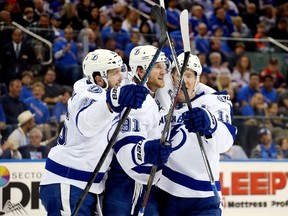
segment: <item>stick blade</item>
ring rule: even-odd
[[[160,28],[161,34],[160,43],[163,43],[166,39],[167,38],[166,35],[167,28],[166,23],[166,15],[165,10],[164,8],[159,6],[160,5],[154,5],[151,10],[151,15],[155,17],[156,21]]]
[[[180,25],[182,36],[184,52],[190,52],[191,48],[190,47],[189,30],[188,17],[188,10],[186,9],[182,11],[180,15]]]

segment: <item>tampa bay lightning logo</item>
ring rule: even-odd
[[[137,55],[140,53],[140,49],[136,49],[134,54]]]
[[[93,85],[89,87],[88,90],[89,92],[96,93],[101,93],[103,91],[99,86]]]
[[[174,138],[176,134],[181,133],[182,135],[182,141],[181,139],[180,143],[176,143],[176,145],[172,145],[175,147],[173,147],[173,151],[177,150],[183,146],[187,140],[187,136],[184,130],[182,129],[184,128],[179,128],[183,125],[181,124],[176,124],[171,131],[170,136],[170,140],[173,141],[173,137]]]
[[[93,54],[91,58],[91,60],[93,60],[94,61],[98,59],[98,54]]]
[[[225,102],[225,98],[220,95],[218,95],[217,98],[219,101],[224,102]]]

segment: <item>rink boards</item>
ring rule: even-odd
[[[220,176],[221,180],[224,208],[224,215],[239,216],[245,214],[245,216],[268,216],[275,215],[280,216],[288,215],[288,160],[269,161],[249,160],[247,161],[227,161],[221,162],[221,172]],[[44,167],[44,160],[30,161],[32,160],[0,160],[0,214],[7,216],[12,215],[25,215],[34,216],[45,215],[45,211],[39,200],[39,185]]]

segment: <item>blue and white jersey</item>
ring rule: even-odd
[[[168,161],[163,168],[161,178],[157,184],[159,188],[175,196],[187,198],[192,197],[209,197],[214,196],[203,160],[197,138],[195,133],[189,133],[186,129],[181,115],[188,110],[187,104],[179,104],[174,112],[172,120],[172,129],[170,134],[170,138],[172,143],[173,151],[170,155]],[[235,127],[231,125],[232,113],[232,104],[227,94],[216,93],[214,94],[206,94],[203,92],[192,99],[192,107],[201,107],[207,109],[214,115],[217,120],[217,128],[210,139],[202,138],[204,147],[210,164],[217,188],[220,194],[219,171],[219,158],[220,153],[226,152],[233,144],[237,132]],[[164,123],[164,118],[161,122]]]
[[[97,85],[90,83],[85,77],[74,84],[74,91],[68,102],[68,109],[63,128],[58,139],[58,145],[51,149],[46,162],[45,171],[40,185],[44,185],[56,183],[66,183],[84,189],[92,174],[92,173],[109,141],[107,135],[111,127],[112,120],[119,114],[115,113],[111,113],[107,107],[106,100],[106,91]],[[97,176],[90,190],[90,192],[98,194],[103,191],[106,177],[105,174],[109,166],[112,159],[113,151],[111,150]]]
[[[136,144],[142,140],[147,140],[160,139],[161,135],[162,127],[163,126],[159,125],[161,113],[158,106],[155,101],[151,96],[152,95],[147,95],[146,99],[142,105],[142,108],[135,110],[131,110],[130,114],[123,125],[121,130],[113,147],[116,155],[117,160],[120,165],[119,169],[123,169],[127,175],[139,183],[146,185],[148,180],[152,165],[152,164],[143,163],[136,155],[137,153],[136,149]],[[154,183],[158,180],[161,174],[159,169],[155,176]],[[116,118],[113,122],[115,127],[120,119]],[[117,167],[113,167],[114,169],[118,169]]]

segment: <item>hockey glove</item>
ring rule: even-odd
[[[211,137],[217,128],[217,122],[215,116],[213,115],[207,110],[203,108],[196,107],[182,114],[182,115],[186,129],[190,132],[196,133],[197,131],[201,136],[205,135],[207,137]]]
[[[126,85],[122,87],[114,88],[108,90],[106,96],[107,102],[110,106],[113,111],[119,113],[126,107],[132,108],[133,109],[137,109],[142,107],[142,104],[145,100],[148,93],[149,95],[149,90],[145,87],[141,85],[137,85],[131,84],[130,85]]]
[[[160,139],[156,139],[154,140],[142,141],[138,143],[136,147],[136,151],[137,159],[139,163],[149,163],[158,166],[162,166],[167,162],[168,158],[172,151],[172,148],[171,143],[166,141],[165,144],[160,144]]]

